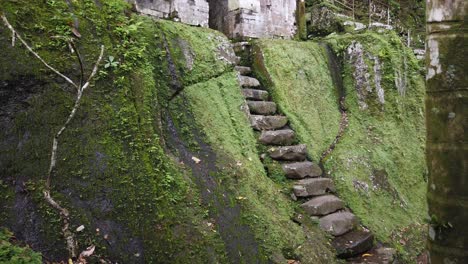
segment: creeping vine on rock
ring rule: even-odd
[[[13,27],[9,22],[5,15],[1,15],[3,22],[12,34],[12,46],[14,46],[17,38],[27,49],[31,53],[49,69],[59,76],[66,80],[70,84],[76,88],[76,96],[74,105],[67,119],[63,125],[54,136],[52,146],[50,163],[45,183],[44,198],[49,205],[58,211],[63,222],[62,232],[65,238],[69,254],[71,258],[69,262],[73,259],[77,259],[77,243],[74,234],[70,229],[70,211],[58,203],[51,195],[51,179],[55,171],[57,160],[57,152],[59,144],[59,139],[75,116],[79,108],[84,91],[89,87],[92,80],[98,70],[99,65],[102,60],[104,53],[105,46],[101,45],[100,53],[98,58],[91,73],[86,80],[86,82],[83,82],[85,79],[82,59],[78,50],[71,39],[69,43],[78,60],[80,67],[80,80],[78,84],[50,65],[36,53]],[[90,246],[79,255],[76,263],[82,264],[86,263],[86,258],[93,254],[95,248],[94,246]]]

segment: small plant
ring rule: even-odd
[[[104,66],[106,69],[111,68],[116,68],[119,64],[119,62],[115,60],[116,59],[112,56],[109,56],[107,60],[106,59],[106,64]]]

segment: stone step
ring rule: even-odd
[[[260,82],[256,79],[252,77],[240,75],[239,78],[240,83],[242,87],[258,87],[260,86]]]
[[[293,130],[289,129],[285,129],[283,130],[267,131],[263,131],[260,136],[259,140],[262,144],[269,145],[288,145],[292,144],[295,138],[295,133]]]
[[[373,247],[374,235],[369,231],[359,230],[355,230],[338,237],[334,238],[332,242],[333,247],[337,250],[337,256],[340,258],[348,258],[356,256],[369,250]]]
[[[246,66],[235,66],[235,71],[239,72],[239,74],[243,75],[247,75],[251,73],[251,68]]]
[[[289,146],[273,147],[267,150],[271,158],[275,160],[292,161],[304,161],[307,157],[307,146],[304,144],[299,144],[301,145]]]
[[[257,100],[264,101],[268,100],[269,96],[269,94],[267,91],[255,89],[242,89],[244,97],[249,100]]]
[[[247,101],[250,111],[253,114],[266,115],[275,114],[277,109],[276,103],[272,102],[258,101]]]
[[[306,179],[295,182],[297,183],[293,187],[294,196],[303,198],[308,197],[322,195],[326,194],[329,192],[334,192],[335,188],[334,184],[332,180],[328,178],[309,178],[311,179]]]
[[[324,217],[319,220],[320,227],[325,231],[335,236],[340,236],[350,231],[355,228],[358,224],[358,220],[356,216],[349,212],[339,212],[331,214]]]
[[[309,215],[314,216],[321,216],[329,214],[337,211],[344,208],[344,204],[342,200],[337,197],[333,195],[325,195],[319,196],[314,198],[303,204],[301,206]]]
[[[318,177],[322,175],[322,171],[320,167],[317,165],[309,161],[304,161],[306,162],[299,162],[293,163],[283,164],[282,168],[287,178],[292,179],[302,179],[308,177]]]
[[[395,263],[396,250],[392,248],[382,247],[376,247],[369,251],[362,255],[358,257],[352,258],[347,260],[347,263],[352,264],[390,264]],[[420,263],[428,263],[426,262],[417,262]]]
[[[288,120],[285,116],[273,116],[255,115],[251,115],[250,118],[251,125],[254,129],[259,131],[266,130],[273,130],[278,129],[283,127],[287,124]]]

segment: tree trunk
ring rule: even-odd
[[[431,263],[468,263],[468,179],[466,155],[468,147],[465,131],[467,127],[468,87],[467,48],[466,44],[468,35],[467,20],[467,6],[464,0],[428,0],[426,13],[427,23],[427,87],[426,108],[427,130],[427,158],[429,173],[428,193],[429,213],[432,219],[429,231],[428,245]]]

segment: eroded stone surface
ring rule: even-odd
[[[313,216],[317,216],[326,215],[335,212],[340,209],[344,208],[344,204],[342,200],[337,197],[333,195],[324,195],[322,196],[316,197],[301,205],[301,206],[309,215]]]
[[[326,216],[320,219],[319,223],[321,228],[325,231],[335,236],[339,236],[344,234],[350,231],[357,226],[358,222],[357,218],[354,214],[347,212],[338,212]]]
[[[284,164],[282,167],[284,172],[286,176],[287,177],[291,179],[302,179],[306,177],[317,177],[321,176],[322,172],[321,168],[317,165],[311,162],[307,161],[305,162],[301,162]]]
[[[349,258],[365,252],[372,248],[373,244],[374,237],[372,233],[368,231],[360,230],[355,230],[334,239],[332,242],[333,247],[337,250],[337,256],[340,258]]]
[[[278,129],[283,127],[287,124],[288,120],[285,116],[273,116],[255,115],[251,115],[250,118],[251,126],[255,129],[260,131],[263,130],[271,130]]]
[[[258,101],[248,101],[247,103],[252,114],[267,115],[276,113],[277,108],[276,103],[272,102]]]
[[[235,69],[238,73],[239,71],[239,74],[243,75],[247,75],[251,73],[251,69],[250,67],[242,66],[235,66]]]
[[[258,87],[260,86],[260,82],[256,79],[252,77],[244,76],[240,75],[242,76],[239,76],[239,80],[242,87]]]
[[[295,137],[295,133],[293,130],[289,129],[285,129],[283,130],[267,131],[263,131],[260,136],[259,139],[260,142],[267,145],[288,145],[293,143]]]
[[[306,159],[307,155],[307,146],[304,144],[299,144],[301,145],[291,146],[273,147],[267,150],[271,158],[276,160],[295,161],[302,161]]]
[[[245,98],[251,100],[264,100],[262,101],[268,100],[269,94],[267,91],[254,89],[243,89],[242,91]]]
[[[308,197],[312,196],[323,195],[327,193],[327,192],[331,192],[336,191],[332,180],[328,178],[309,178],[311,179],[306,179],[298,181],[294,186],[293,189],[295,196],[300,197]]]
[[[177,21],[180,21],[187,24],[198,26],[208,27],[209,17],[209,6],[207,0],[135,0],[133,1],[138,12],[148,15],[160,18],[171,18]]]

